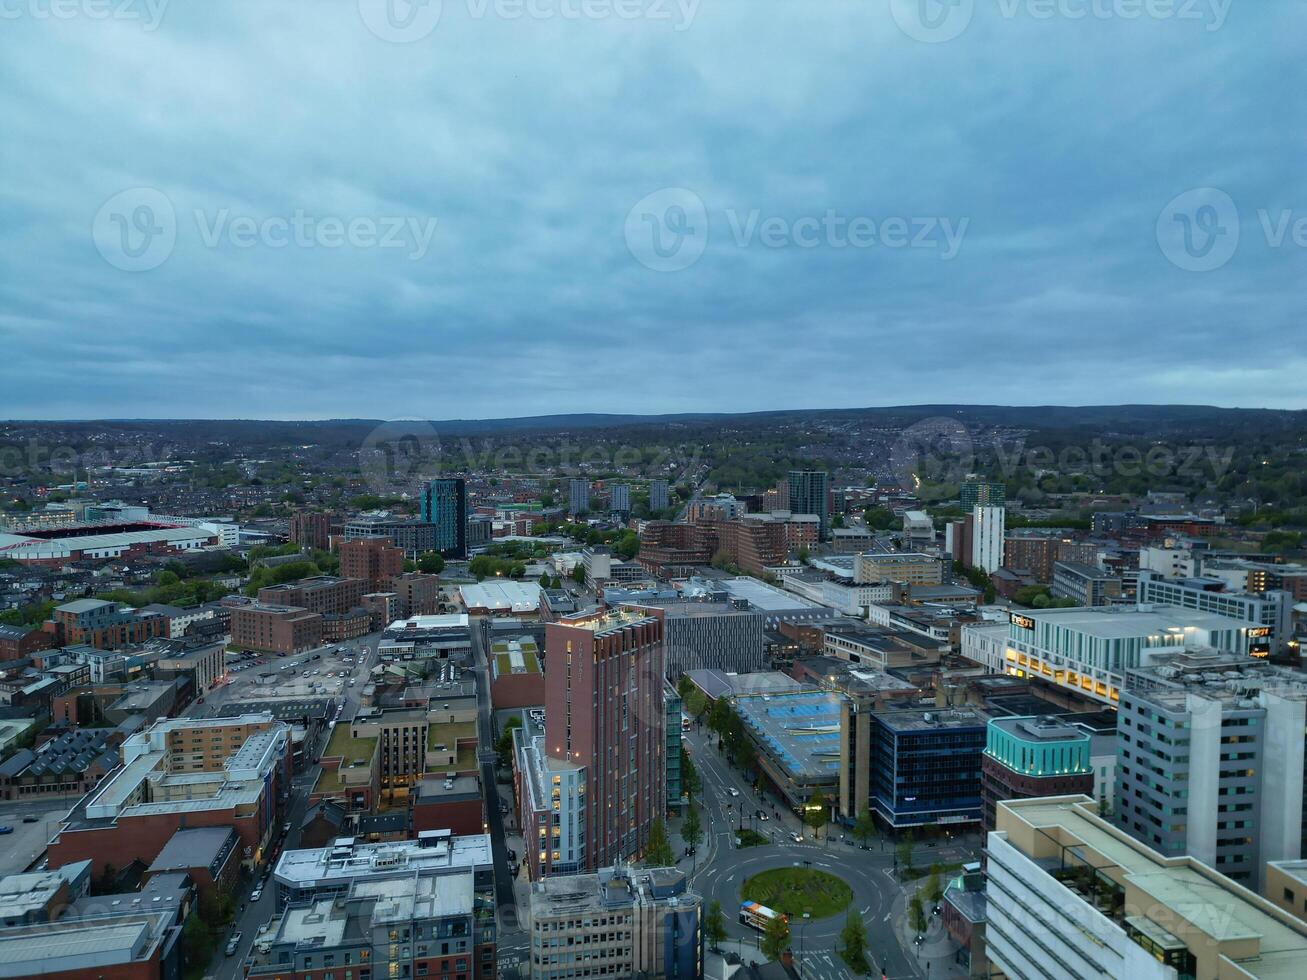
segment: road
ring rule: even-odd
[[[495,734],[492,708],[489,693],[489,664],[485,630],[486,620],[480,616],[471,619],[472,660],[478,700],[479,763],[487,823],[491,837],[498,919],[496,953],[500,966],[499,977],[513,977],[518,974],[511,964],[525,960],[529,942],[524,912],[517,907],[507,851],[506,835],[495,771],[498,754],[494,746]],[[514,804],[510,793],[504,803],[511,808]]]
[[[692,883],[707,901],[719,900],[727,921],[728,940],[721,945],[724,952],[757,945],[760,933],[738,922],[741,885],[751,875],[770,868],[811,867],[838,875],[854,892],[851,907],[865,923],[874,976],[882,969],[894,980],[928,976],[925,968],[902,945],[898,935],[907,909],[903,889],[892,875],[895,858],[892,845],[873,840],[865,850],[836,826],[826,827],[824,839],[813,840],[811,829],[801,826],[797,817],[770,797],[760,797],[716,749],[714,736],[693,731],[686,736],[687,747],[699,771],[703,785],[700,801],[705,838],[692,862]],[[803,977],[831,980],[853,976],[836,953],[847,912],[822,919],[791,920],[792,946]],[[742,825],[771,838],[772,843],[741,849],[734,846],[736,830]],[[919,864],[965,857],[961,850],[947,849],[919,845]],[[757,810],[766,812],[768,820],[757,819]],[[797,833],[805,839],[796,843],[790,835]]]

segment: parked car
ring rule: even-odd
[[[225,956],[233,956],[239,947],[242,937],[241,932],[236,932],[230,939],[225,949]]]
[[[262,886],[254,888],[250,895],[250,902],[256,902],[260,900],[262,893]]]

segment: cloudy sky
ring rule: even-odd
[[[1307,408],[1307,96],[1307,3],[1272,0],[425,0],[0,0],[0,417],[494,417],[577,411],[663,412],[953,402],[1020,404],[1158,402]]]

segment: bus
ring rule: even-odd
[[[745,925],[764,932],[768,923],[777,918],[785,920],[786,916],[756,902],[745,901],[741,904],[739,916],[740,922]]]

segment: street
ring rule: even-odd
[[[691,881],[707,902],[720,901],[729,938],[722,943],[722,951],[743,950],[758,943],[762,934],[738,922],[741,885],[751,875],[771,868],[810,867],[838,875],[854,892],[850,908],[861,917],[865,925],[874,976],[882,969],[893,980],[931,976],[947,977],[951,951],[938,939],[943,927],[937,919],[931,923],[928,944],[920,953],[905,948],[907,895],[912,891],[893,877],[895,858],[892,843],[872,838],[864,850],[846,829],[830,824],[816,836],[785,807],[755,791],[716,749],[713,734],[690,732],[684,738],[704,785],[699,801],[705,835],[694,858],[679,862],[693,869]],[[829,980],[853,976],[837,954],[847,911],[823,919],[791,920],[791,944],[801,976]],[[972,860],[972,849],[957,844],[919,845],[913,850],[916,864]],[[771,838],[771,844],[736,849],[734,836],[741,825]],[[766,821],[755,818],[757,809],[769,814]],[[803,836],[802,844],[791,840],[792,832]]]

